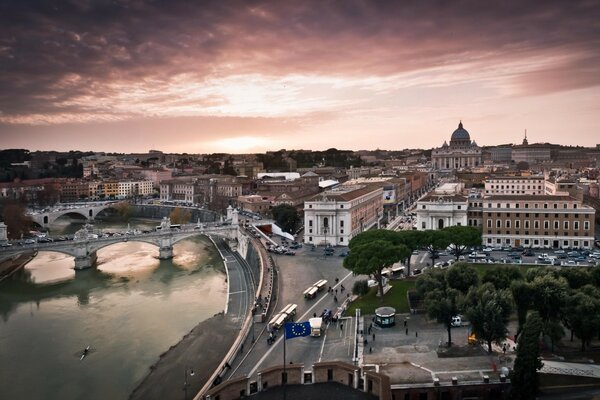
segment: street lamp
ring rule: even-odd
[[[186,367],[184,371],[184,388],[183,386],[184,394],[184,400],[187,400],[187,392],[188,388],[190,385],[190,383],[188,383],[188,374],[189,372],[189,376],[194,376],[195,374],[193,369],[187,366]]]

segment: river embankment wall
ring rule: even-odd
[[[131,204],[131,212],[130,216],[135,218],[156,219],[160,219],[170,216],[175,207],[155,205],[147,205]],[[216,212],[204,209],[192,208],[184,208],[185,210],[189,210],[191,214],[190,222],[195,222],[199,220],[201,222],[216,222],[220,220],[220,216]]]

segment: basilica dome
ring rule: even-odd
[[[458,126],[458,127],[452,134],[451,138],[451,142],[466,142],[466,141],[470,142],[470,136],[467,130],[464,129],[461,121]]]

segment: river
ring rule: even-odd
[[[175,244],[173,260],[157,260],[158,249],[150,244],[131,242],[116,244],[98,251],[98,268],[74,272],[73,258],[59,253],[41,252],[20,272],[0,285],[0,399],[126,399],[159,357],[200,322],[223,310],[227,299],[227,285],[221,259],[210,241],[204,237],[196,237]],[[50,228],[52,234],[71,233],[77,227],[64,223]],[[102,230],[125,230],[127,225],[115,223],[97,223],[96,228]],[[130,228],[151,229],[158,222],[133,220]],[[92,347],[88,356],[80,361],[82,351],[88,345]]]

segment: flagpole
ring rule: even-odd
[[[283,400],[286,400],[286,383],[287,379],[286,370],[286,347],[287,335],[285,329],[284,332],[284,341],[283,362]]]

